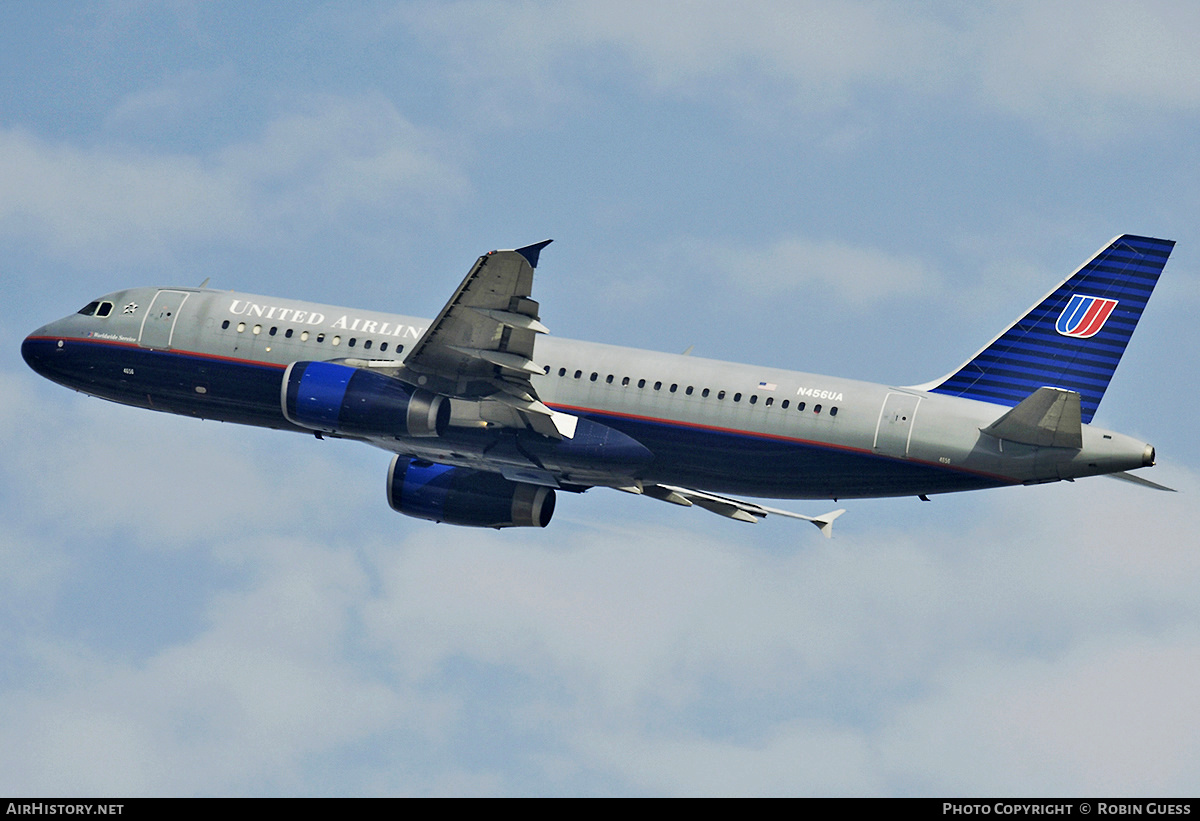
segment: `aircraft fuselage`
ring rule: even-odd
[[[450,465],[494,470],[498,463],[519,471],[535,462],[583,485],[621,485],[625,479],[774,498],[815,499],[916,495],[1051,481],[1124,471],[1154,464],[1153,448],[1126,436],[1083,424],[1082,447],[1046,447],[1008,441],[981,431],[1010,409],[1006,406],[915,389],[545,336],[537,341],[536,360],[545,370],[531,380],[542,403],[625,434],[650,452],[647,459],[608,464],[586,455],[545,451],[540,434],[486,425],[471,401],[453,400],[451,426],[440,437],[357,437],[387,450]],[[311,433],[287,420],[281,408],[281,381],[292,362],[344,360],[363,368],[369,363],[401,362],[429,325],[430,320],[232,292],[183,288],[138,288],[107,294],[91,315],[75,314],[44,326],[24,340],[22,355],[35,371],[68,387],[116,402],[188,416]]]

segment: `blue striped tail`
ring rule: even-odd
[[[1079,392],[1083,423],[1090,423],[1173,247],[1174,241],[1129,235],[1117,237],[955,372],[934,383],[930,391],[1013,407],[1041,387],[1056,387]]]

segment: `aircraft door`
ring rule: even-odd
[[[187,292],[168,290],[159,290],[144,316],[138,343],[144,347],[163,349],[170,348],[175,327],[182,307],[189,295]]]
[[[920,397],[905,393],[887,393],[881,411],[876,432],[874,449],[878,453],[891,456],[907,457],[912,427]]]

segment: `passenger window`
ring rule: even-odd
[[[623,387],[625,387],[629,386],[630,382],[630,377],[627,376],[623,378],[621,383]]]
[[[300,335],[300,340],[305,343],[309,338],[309,333],[307,330],[303,330]]]
[[[325,334],[323,333],[319,333],[316,338],[316,342],[318,343],[322,343],[324,342]]]
[[[702,391],[702,398],[707,398],[710,394],[710,389],[705,387]]]
[[[662,382],[657,380],[654,384],[653,388],[656,392],[660,390],[662,386]]]
[[[646,384],[646,380],[644,379],[639,379],[637,386],[639,389],[644,388]]]
[[[789,400],[786,399],[781,401],[781,408],[786,410],[789,406]]]
[[[598,373],[596,372],[592,372],[590,376],[590,381],[593,382],[597,381],[598,377]]]
[[[734,394],[734,402],[740,402],[742,398],[742,394],[739,392]]]
[[[749,400],[750,404],[756,404],[757,400],[757,395],[752,395]]]
[[[769,407],[773,405],[773,397],[767,397],[765,401],[765,406]]]
[[[671,393],[673,393],[677,392],[678,386],[677,384],[672,384],[669,389]]]
[[[717,396],[718,400],[723,400],[725,397],[725,391],[722,390],[718,392]]]
[[[350,338],[348,341],[348,347],[355,347],[356,345],[356,338]]]
[[[230,326],[230,320],[226,320],[222,322],[221,328],[224,330],[229,328]]]
[[[610,374],[606,376],[606,383],[608,384],[612,384],[614,380],[614,375]]]
[[[574,378],[576,379],[580,379],[582,375],[582,371],[577,369],[574,373]]]
[[[693,393],[693,386],[689,385],[686,389],[685,391],[686,395],[691,396]]]
[[[239,334],[245,331],[246,325],[244,322],[239,322],[236,329]]]
[[[340,343],[340,336],[336,335],[332,337],[331,344],[334,346],[338,346]]]
[[[815,414],[820,414],[822,409],[822,405],[818,404],[816,405],[815,405],[813,410]]]
[[[277,328],[276,326],[272,326],[269,330],[269,335],[273,337],[277,334]]]
[[[381,343],[380,347],[380,351],[382,352],[386,352],[388,347],[388,342],[384,341],[386,342]],[[402,350],[402,345],[401,348],[397,351]]]
[[[831,417],[832,416],[836,416],[838,412],[838,408],[836,406],[832,407],[831,407],[829,412]]]
[[[805,411],[806,403],[802,401],[797,403],[797,411],[800,412]]]
[[[560,367],[558,371],[558,377],[562,377],[566,375],[566,369],[561,367]]]
[[[363,347],[368,350],[372,348],[372,340],[369,339],[364,342],[364,346]]]
[[[289,328],[285,331],[285,338],[292,338],[293,334],[293,329]]]

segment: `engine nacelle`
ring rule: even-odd
[[[457,525],[495,528],[512,527],[545,527],[551,520],[557,500],[553,488],[509,481],[498,474],[416,460],[395,456],[389,468],[387,482],[387,494],[389,505],[398,512],[418,518]]]
[[[284,416],[292,423],[309,429],[339,434],[432,437],[442,435],[449,424],[451,412],[449,401],[444,397],[371,371],[330,362],[293,362],[285,372],[282,382],[281,399]]]

